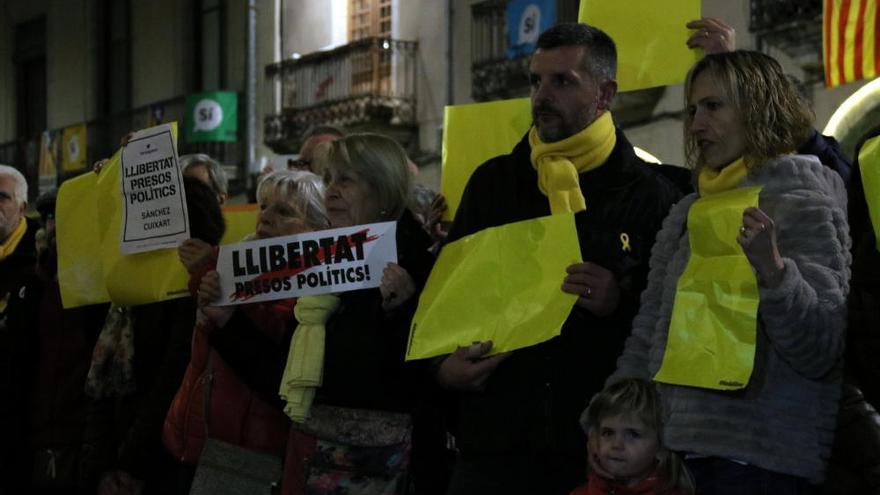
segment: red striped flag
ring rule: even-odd
[[[880,66],[880,35],[876,32],[880,22],[880,11],[877,0],[824,0],[823,11],[823,36],[825,77],[826,87],[832,87],[861,79],[877,77]]]

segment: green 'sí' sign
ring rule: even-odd
[[[186,99],[186,110],[184,128],[184,138],[188,143],[201,142],[237,142],[237,92],[206,92],[189,95]]]

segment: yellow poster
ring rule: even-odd
[[[231,205],[223,208],[223,214],[226,228],[223,237],[221,241],[221,245],[237,243],[242,241],[245,237],[255,232],[256,228],[257,217],[259,212],[259,205],[255,204],[243,204],[241,205]]]
[[[63,308],[69,308],[106,302],[110,300],[104,281],[101,254],[101,247],[96,194],[95,190],[98,178],[94,173],[87,173],[65,181],[59,188],[56,205],[56,237],[58,256],[58,276]]]
[[[681,83],[692,66],[702,54],[687,47],[686,42],[691,33],[685,26],[687,22],[701,18],[700,0],[634,0],[618,1],[596,0],[580,0],[579,21],[598,27],[607,33],[615,42],[617,48],[618,68],[617,76],[618,88],[620,92]]]
[[[88,173],[66,181],[59,190],[57,204],[57,237],[59,256],[59,278],[63,307],[68,308],[111,301],[119,305],[138,305],[187,296],[189,277],[179,260],[177,250],[172,248],[125,256],[120,253],[121,224],[124,212],[120,182],[120,150],[107,161],[99,175]],[[255,204],[225,207],[223,213],[227,229],[220,244],[235,243],[255,230],[258,208]],[[176,139],[178,128],[174,124],[171,130]]]
[[[41,135],[39,155],[38,174],[39,178],[50,177],[54,178],[57,173],[57,156],[55,146],[55,141],[57,134],[52,131],[44,131]]]
[[[64,128],[62,132],[62,172],[72,172],[84,170],[87,165],[87,129],[86,124],[78,124],[80,125],[71,126]]]
[[[559,214],[486,229],[448,244],[441,252],[419,300],[419,305],[412,322],[406,360],[414,360],[451,353],[459,346],[467,346],[476,341],[493,341],[492,355],[541,343],[558,335],[578,296],[562,292],[561,287],[568,265],[582,261],[573,214]]]
[[[687,220],[691,254],[687,266],[678,281],[666,347],[661,367],[654,379],[659,382],[712,389],[729,390],[741,389],[747,385],[753,369],[756,337],[759,299],[757,283],[753,270],[737,240],[744,209],[758,206],[758,197],[761,186],[737,189],[701,198],[692,205]]]
[[[97,188],[98,214],[101,239],[101,253],[105,284],[112,301],[118,305],[137,305],[188,296],[188,275],[178,258],[176,249],[170,248],[124,256],[120,252],[121,233],[124,211],[120,175],[120,160],[121,152],[118,151],[105,165],[98,177]],[[172,131],[176,138],[177,130],[175,125]]]
[[[452,220],[458,207],[467,182],[473,172],[484,162],[493,157],[509,153],[525,134],[531,125],[531,113],[529,98],[521,98],[483,103],[447,106],[444,113],[444,129],[442,147],[441,193],[445,196],[448,207],[444,220]]]
[[[880,135],[864,142],[860,150],[858,158],[861,178],[871,221],[875,236],[878,251],[880,251]]]

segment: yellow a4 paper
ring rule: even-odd
[[[532,124],[529,98],[521,98],[481,103],[446,106],[444,114],[444,129],[442,147],[442,157],[441,192],[446,199],[448,208],[443,220],[453,219],[468,180],[474,171],[485,161],[496,156],[510,153]]]
[[[189,277],[179,259],[176,249],[170,248],[123,256],[120,251],[120,234],[124,214],[122,193],[120,187],[120,154],[118,150],[105,165],[99,175],[88,173],[65,182],[59,190],[56,209],[57,213],[58,273],[63,306],[69,308],[111,301],[119,305],[139,305],[187,296]],[[244,206],[223,211],[227,229],[221,244],[237,242],[247,233],[253,232],[257,213],[256,207]],[[171,130],[176,137],[177,130],[175,124]]]
[[[453,352],[457,347],[488,340],[493,342],[492,354],[513,350],[541,343],[558,335],[577,298],[560,290],[568,265],[582,261],[573,214],[559,214],[486,229],[451,243],[444,247],[421,295],[418,308],[412,322],[406,360],[428,358]]]
[[[760,186],[736,189],[702,198],[692,205],[687,220],[691,253],[688,265],[678,281],[666,347],[661,367],[654,379],[659,382],[712,389],[731,390],[744,388],[749,381],[754,363],[759,297],[756,278],[750,264],[737,240],[742,221],[743,210],[751,206],[757,206]]]
[[[691,32],[686,26],[686,22],[700,18],[700,0],[633,0],[619,1],[597,0],[580,0],[579,22],[587,23],[603,30],[615,41],[618,57],[617,83],[621,92],[679,83],[683,82],[688,70],[699,59],[700,53],[685,46]]]
[[[875,236],[878,251],[880,251],[880,136],[878,136],[866,141],[861,148],[859,154],[859,166],[866,200],[871,221]]]

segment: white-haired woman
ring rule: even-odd
[[[212,269],[203,275],[193,274],[199,286],[198,294],[200,310],[192,340],[192,356],[182,383],[168,412],[163,429],[163,443],[175,458],[192,467],[198,462],[205,442],[206,422],[209,437],[280,457],[284,454],[290,421],[276,404],[277,398],[272,395],[262,395],[249,382],[278,381],[272,369],[262,369],[243,377],[234,358],[229,359],[213,345],[212,334],[228,329],[253,339],[270,343],[273,349],[287,348],[294,327],[293,312],[296,298],[230,307],[210,307],[211,303],[219,298],[219,276]],[[327,220],[323,203],[324,187],[319,177],[309,172],[291,171],[277,171],[264,178],[257,189],[260,209],[254,234],[248,238],[262,239],[295,234],[326,228]],[[210,383],[209,403],[204,411],[204,383]],[[244,360],[261,362],[272,356],[245,356]]]

